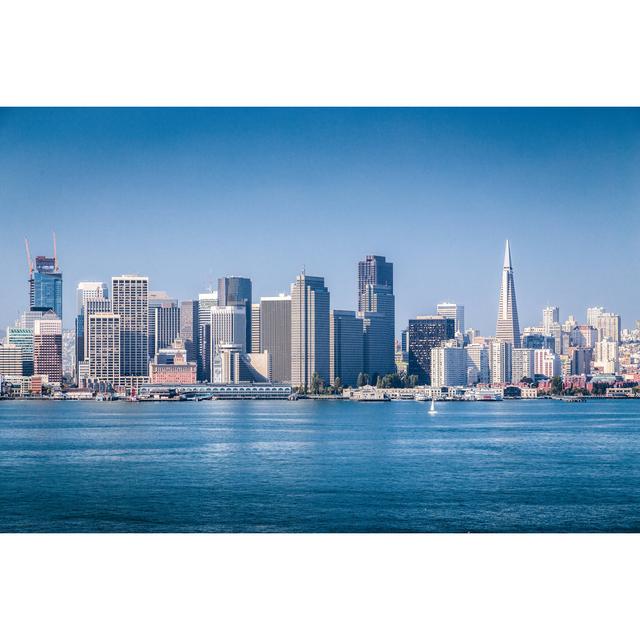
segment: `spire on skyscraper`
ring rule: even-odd
[[[520,334],[513,272],[509,240],[506,241],[501,284],[499,298],[499,306],[496,333],[496,338],[505,342],[512,344],[514,348],[520,348]]]

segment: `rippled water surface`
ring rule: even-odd
[[[91,532],[353,532],[640,531],[640,401],[598,401],[570,404],[554,401],[521,401],[486,403],[439,403],[437,416],[428,416],[426,403],[398,402],[369,404],[337,401],[253,402],[119,403],[19,401],[0,402],[0,531]]]

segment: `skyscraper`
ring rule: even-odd
[[[490,378],[492,384],[499,384],[510,383],[512,378],[512,353],[513,347],[512,343],[497,339],[489,341],[489,356]]]
[[[454,319],[456,333],[464,334],[465,330],[464,319],[464,306],[454,303],[444,302],[437,305],[436,313],[442,317]]]
[[[79,382],[79,365],[84,361],[85,357],[84,347],[85,343],[85,331],[84,327],[85,313],[85,306],[88,300],[106,300],[108,296],[106,284],[102,282],[80,282],[77,287],[76,294],[75,344],[75,379]]]
[[[176,303],[169,305],[164,304],[154,308],[153,323],[153,330],[154,346],[150,358],[155,356],[160,349],[168,348],[180,334],[180,322],[181,318],[180,309]]]
[[[180,336],[183,342],[186,353],[186,358],[188,362],[197,362],[198,350],[199,307],[197,300],[181,301],[180,310]]]
[[[53,311],[47,311],[42,318],[35,321],[34,332],[34,373],[38,375],[47,375],[49,383],[60,383],[62,379],[62,322]]]
[[[472,344],[468,345],[465,349],[467,356],[467,378],[468,384],[488,384],[490,380],[489,351],[488,347],[483,344]]]
[[[376,285],[389,287],[390,293],[393,293],[393,263],[387,263],[385,257],[370,255],[365,257],[365,261],[360,261],[358,265],[358,291],[359,311],[377,311],[366,307],[365,299],[367,285]]]
[[[112,277],[112,312],[120,316],[121,336],[121,361],[120,374],[125,377],[144,377],[148,375],[148,350],[149,318],[148,295],[148,277],[133,275],[124,275]]]
[[[534,358],[535,350],[530,348],[516,348],[512,350],[512,362],[511,383],[519,383],[523,378],[527,378],[533,380],[535,372],[535,365]]]
[[[211,309],[211,353],[210,360],[212,364],[219,349],[220,345],[232,345],[241,353],[246,353],[246,308],[243,306],[216,306]]]
[[[309,386],[314,373],[318,374],[326,383],[329,379],[329,323],[330,295],[322,277],[309,276],[304,273],[297,276],[296,281],[291,287],[291,383],[297,386]]]
[[[62,320],[62,273],[59,268],[57,257],[56,242],[54,233],[54,257],[37,256],[32,263],[28,243],[26,243],[27,249],[27,257],[29,265],[29,288],[30,310],[45,312],[51,310]]]
[[[506,242],[501,284],[500,290],[498,315],[496,331],[496,338],[510,344],[516,348],[520,348],[520,333],[517,308],[515,287],[509,241]]]
[[[420,316],[409,320],[409,342],[408,365],[407,371],[408,375],[417,375],[419,384],[429,384],[431,379],[431,350],[435,347],[439,347],[443,341],[453,339],[455,332],[455,323],[453,319],[439,316]]]
[[[209,291],[198,295],[198,356],[197,360],[198,368],[198,379],[203,381],[210,380],[211,366],[211,309],[218,305],[218,292]]]
[[[5,344],[12,344],[17,346],[20,350],[22,361],[22,371],[21,375],[28,376],[33,375],[33,329],[23,327],[16,326],[7,328]]]
[[[271,357],[272,380],[276,382],[291,382],[291,296],[280,294],[279,296],[267,297],[262,297],[260,301],[260,338],[259,351],[268,351]]]
[[[156,333],[158,329],[163,334],[160,338],[161,348],[169,346],[178,335],[179,331],[179,317],[178,300],[171,298],[165,291],[150,291],[148,294],[148,300],[149,318],[148,322],[149,344],[148,350],[149,354],[149,359],[153,359],[156,351]],[[172,309],[175,311],[164,312],[156,315],[156,309]]]
[[[381,256],[370,255],[358,263],[358,312],[364,323],[365,336],[364,349],[365,368],[370,375],[382,375],[395,372],[395,300],[393,286],[393,263],[387,262],[385,257]]]
[[[246,320],[246,337],[244,341],[247,350],[251,349],[252,342],[251,338],[252,326],[252,286],[250,278],[232,276],[218,279],[218,302],[219,306],[241,306],[245,308]]]
[[[329,382],[333,385],[336,379],[339,378],[342,386],[356,386],[359,373],[364,372],[364,346],[363,319],[353,311],[332,310],[330,314],[330,375]]]
[[[121,330],[121,319],[119,315],[109,312],[97,312],[87,315],[87,341],[88,347],[87,356],[88,368],[87,375],[94,382],[102,382],[114,385],[119,384],[120,372],[122,331]]]
[[[260,303],[252,303],[251,318],[252,325],[251,332],[251,340],[250,351],[253,353],[259,353],[262,351],[261,342],[261,327],[260,312],[261,310]]]
[[[434,347],[431,351],[431,386],[436,387],[463,386],[467,384],[467,369],[466,352],[464,348],[458,345],[456,341],[452,340],[444,343],[439,347]]]
[[[23,361],[22,350],[17,344],[11,343],[4,344],[0,344],[0,376],[18,377],[24,375],[23,370]]]

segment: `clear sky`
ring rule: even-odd
[[[640,263],[640,109],[314,109],[0,109],[0,250],[3,276],[0,280],[0,326],[10,325],[29,302],[24,237],[28,236],[33,254],[51,254],[51,231],[57,232],[59,261],[64,274],[65,327],[72,326],[78,280],[109,280],[113,274],[136,273],[150,276],[152,290],[165,290],[180,300],[196,296],[220,275],[251,276],[255,297],[286,291],[304,264],[308,273],[325,277],[334,308],[356,308],[357,261],[369,253],[384,255],[395,264],[397,332],[416,314],[434,313],[436,303],[446,300],[465,304],[466,325],[494,334],[504,241],[511,241],[521,327],[540,323],[543,305],[559,305],[562,320],[571,312],[581,321],[588,306],[600,305],[622,314],[623,326],[631,326],[640,316],[638,275]]]

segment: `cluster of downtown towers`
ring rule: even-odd
[[[206,382],[285,382],[297,387],[309,388],[314,380],[332,385],[338,377],[343,385],[355,385],[361,373],[370,380],[395,371],[395,301],[393,287],[393,264],[380,256],[368,256],[358,264],[357,311],[331,310],[329,291],[322,277],[299,274],[291,286],[290,294],[263,298],[253,303],[251,279],[244,277],[219,277],[217,289],[199,294],[198,299],[179,302],[163,292],[149,290],[149,277],[136,275],[113,276],[110,291],[103,282],[79,282],[77,289],[77,309],[75,321],[75,379],[80,386],[102,382],[115,386],[133,387],[149,381],[151,364],[158,361],[158,355],[176,347],[184,349],[187,363],[194,363],[198,381]],[[56,260],[38,256],[29,274],[30,311],[62,320],[62,274]],[[230,352],[236,354],[242,366],[236,368],[236,379],[229,379],[228,372],[220,379],[219,355]],[[269,365],[259,367],[252,366],[258,354],[265,356]],[[50,381],[56,382],[56,371],[39,371],[48,374]]]
[[[364,380],[374,383],[378,377],[396,373],[394,266],[382,256],[370,255],[358,263],[357,311],[331,310],[329,291],[322,277],[298,274],[289,294],[263,298],[253,303],[251,279],[244,277],[220,277],[217,289],[199,294],[198,299],[179,302],[163,292],[149,290],[149,277],[134,275],[113,276],[110,293],[103,282],[80,282],[77,289],[77,314],[75,320],[75,380],[79,385],[103,383],[118,387],[133,387],[153,380],[149,363],[158,367],[159,356],[183,351],[183,362],[193,368],[193,378],[203,382],[283,382],[307,389],[320,383],[353,386]],[[406,374],[418,383],[430,384],[434,365],[444,346],[460,339],[464,329],[464,307],[451,303],[438,304],[438,314],[411,319],[401,337]],[[56,258],[38,257],[29,272],[30,311],[62,323],[62,276]],[[511,360],[511,349],[520,348],[520,334],[510,249],[506,243],[495,340],[505,360]],[[48,349],[43,371],[53,383],[58,380],[55,339]],[[235,368],[220,366],[223,355],[235,356]]]

